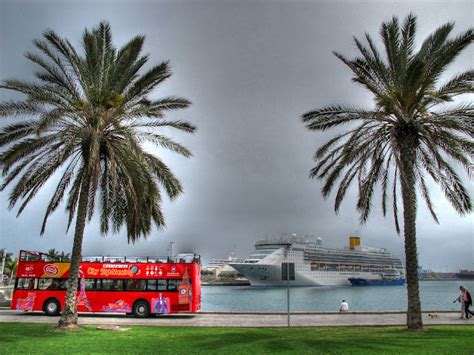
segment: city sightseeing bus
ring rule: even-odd
[[[78,312],[113,312],[130,314],[142,318],[155,314],[157,315],[184,312],[198,312],[201,306],[200,257],[194,254],[181,254],[173,258],[162,259],[149,257],[137,258],[88,257],[83,259],[80,265],[77,304]],[[21,250],[19,259],[14,292],[10,309],[29,311],[43,311],[50,316],[59,315],[64,305],[70,263],[53,258],[43,253]]]

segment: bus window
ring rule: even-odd
[[[177,291],[178,289],[178,285],[180,281],[181,280],[168,280],[168,291]]]
[[[35,288],[35,279],[33,278],[18,278],[17,281],[17,289],[26,290],[31,290]]]
[[[158,286],[157,290],[160,291],[166,291],[167,289],[167,280],[159,279],[158,281],[157,279],[158,285]]]
[[[125,290],[128,291],[142,291],[146,289],[146,280],[136,279],[133,279],[129,280],[125,280]]]
[[[158,280],[154,279],[149,279],[147,282],[147,291],[156,291],[157,283]]]
[[[38,289],[41,290],[58,290],[60,283],[58,279],[46,278],[42,278],[38,280]]]
[[[40,261],[40,254],[36,252],[34,252],[22,251],[20,254],[20,261]]]
[[[102,291],[119,291],[123,290],[123,280],[111,279],[102,279],[101,288]]]
[[[68,279],[59,279],[59,284],[57,289],[60,290],[65,290],[67,289],[67,285]]]
[[[112,285],[112,289],[116,291],[120,291],[123,290],[123,280],[113,280]]]
[[[44,290],[48,289],[51,285],[52,283],[52,279],[39,279],[38,284],[38,289],[40,290]]]
[[[100,289],[100,280],[94,279],[84,279],[85,286],[85,290],[88,291],[92,291]]]

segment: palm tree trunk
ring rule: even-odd
[[[405,244],[406,269],[407,291],[408,295],[407,324],[408,329],[415,330],[419,330],[423,328],[420,299],[419,298],[418,268],[416,236],[416,204],[415,175],[414,168],[416,156],[416,149],[415,138],[407,135],[401,145],[400,159],[401,161],[400,167],[403,204],[404,230]]]
[[[85,227],[89,197],[89,178],[85,174],[82,185],[79,200],[73,245],[67,290],[64,307],[61,317],[58,324],[58,327],[63,328],[76,328],[78,316],[77,313],[77,292],[79,277],[79,269],[82,256],[82,249],[83,235]]]

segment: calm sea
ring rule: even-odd
[[[341,286],[337,287],[299,287],[290,289],[290,311],[313,312],[338,311],[341,302],[344,298],[348,303],[351,311],[375,311],[406,310],[407,298],[406,286],[370,286],[364,287]],[[227,312],[285,312],[287,307],[286,288],[259,288],[247,286],[203,286],[202,293],[202,311]],[[422,309],[427,310],[460,310],[460,304],[452,302],[458,296],[459,286],[463,285],[474,295],[474,281],[420,281],[420,290]]]

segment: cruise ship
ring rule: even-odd
[[[255,245],[255,251],[241,263],[228,264],[241,273],[248,279],[252,286],[286,286],[288,281],[291,286],[319,286],[350,285],[349,278],[361,278],[374,280],[382,279],[385,274],[396,272],[404,277],[405,273],[401,260],[391,255],[391,252],[384,248],[361,247],[359,237],[349,236],[349,247],[344,249],[325,248],[320,237],[314,242],[307,238],[297,236],[293,235],[275,240],[265,240],[257,241]],[[282,263],[294,263],[295,275],[294,280],[284,281],[282,275]]]

